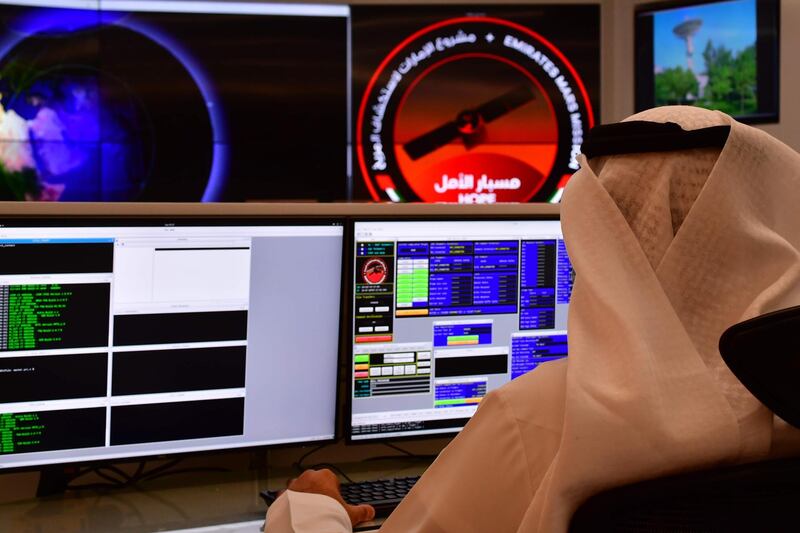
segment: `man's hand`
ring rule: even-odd
[[[340,482],[334,473],[330,470],[326,469],[320,470],[307,470],[297,478],[290,481],[288,489],[293,491],[320,494],[328,496],[339,502],[345,509],[350,519],[353,526],[373,519],[375,515],[375,511],[373,507],[367,504],[355,505],[350,505],[343,500],[340,490]]]

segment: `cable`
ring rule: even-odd
[[[183,458],[181,458],[171,460],[148,471],[141,474],[137,480],[146,480],[150,477],[160,473],[168,470],[174,467],[183,462]]]
[[[298,460],[294,462],[292,466],[301,473],[308,468],[303,463],[308,457],[315,453],[332,444],[336,444],[335,443],[323,444],[316,446],[309,451],[303,454]]]
[[[79,471],[70,477],[66,486],[66,490],[78,490],[101,489],[123,488],[126,484],[126,481],[122,481],[102,472],[102,467],[90,467]],[[71,484],[77,479],[89,473],[94,473],[99,477],[110,482],[107,483]]]
[[[426,454],[424,455],[416,454],[398,446],[384,441],[382,444],[401,453],[403,455],[387,455],[370,457],[362,460],[364,462],[398,459],[405,459],[417,461],[430,461],[435,460],[438,456],[438,454]]]
[[[412,462],[416,461],[429,462],[435,460],[437,457],[437,455],[415,455],[411,456],[401,455],[383,455],[381,456],[374,456],[366,458],[361,460],[361,462],[368,462],[390,460],[410,461]]]
[[[140,461],[136,471],[135,472],[132,477],[137,480],[143,473],[145,469],[146,465],[146,461]]]
[[[182,459],[175,459],[146,471],[146,462],[140,462],[135,472],[131,476],[114,465],[108,465],[87,468],[77,473],[70,478],[65,490],[107,490],[120,489],[128,487],[138,488],[139,483],[153,480],[164,477],[178,474],[198,472],[230,472],[229,468],[215,467],[204,467],[186,468],[171,470],[184,460]],[[72,484],[75,480],[91,472],[109,483],[103,483]],[[120,478],[114,477],[105,471],[115,474]]]
[[[336,473],[349,483],[354,483],[353,479],[344,472],[341,467],[335,464],[327,462],[317,463],[309,466],[302,464],[306,459],[313,454],[334,443],[317,446],[302,455],[298,460],[293,463],[293,467],[300,473],[309,469],[328,468]],[[387,442],[382,443],[382,444],[400,453],[400,455],[387,455],[370,457],[360,460],[363,462],[387,460],[433,461],[437,458],[439,454],[426,454],[424,455],[416,454],[401,447]]]
[[[354,483],[354,480],[347,475],[340,467],[331,463],[319,463],[309,467],[310,469],[327,468],[335,472],[343,478],[349,483]]]
[[[107,483],[87,483],[89,484],[67,485],[66,490],[71,491],[94,490],[109,490],[122,488],[122,485]]]
[[[168,476],[186,473],[209,472],[228,472],[232,471],[228,468],[218,467],[197,467],[195,468],[186,468],[163,472],[158,474],[148,476],[146,481],[152,481],[152,480]]]
[[[108,470],[118,475],[126,483],[131,481],[133,477],[123,471],[117,467],[113,465],[105,465],[97,468],[98,473],[103,470]]]
[[[382,444],[390,448],[409,456],[414,457],[417,455],[413,453],[400,447],[393,444],[387,442],[383,442]]]
[[[109,475],[105,473],[102,469],[99,468],[93,473],[97,476],[110,482],[111,484],[123,486],[128,483],[128,480],[120,480]]]

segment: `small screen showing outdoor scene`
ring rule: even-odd
[[[757,110],[756,51],[756,23],[755,0],[737,0],[664,11],[654,15],[654,64],[656,105],[682,104],[688,102],[734,114],[752,113]]]
[[[695,105],[724,112],[739,118],[766,119],[777,116],[777,81],[776,43],[772,42],[777,35],[777,27],[769,22],[777,22],[777,6],[773,1],[763,2],[755,0],[729,0],[724,1],[697,3],[663,3],[645,7],[637,13],[637,41],[642,45],[637,63],[637,76],[646,79],[637,86],[637,109],[666,105]]]

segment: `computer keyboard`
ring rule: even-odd
[[[341,489],[342,496],[345,501],[353,505],[364,504],[372,505],[375,509],[377,517],[385,517],[389,515],[411,489],[420,477],[418,476],[409,477],[393,478],[342,484]],[[271,491],[262,491],[261,496],[269,506],[277,497],[277,492]]]
[[[384,517],[389,515],[411,489],[419,478],[419,476],[411,477],[395,478],[344,484],[341,487],[342,496],[347,502],[355,505],[360,504],[370,504],[376,509],[376,517]]]

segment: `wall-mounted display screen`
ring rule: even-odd
[[[636,14],[636,110],[665,105],[694,105],[722,111],[746,122],[776,122],[778,118],[778,89],[779,75],[778,52],[778,20],[779,2],[775,0],[722,0],[697,2],[676,1],[638,6]]]
[[[101,201],[236,201],[270,199],[342,199],[346,194],[348,155],[348,6],[197,1],[55,0],[13,0],[0,3],[0,200]]]
[[[352,20],[356,195],[373,200],[476,203],[543,201],[558,201],[565,182],[578,167],[576,159],[585,132],[598,120],[600,51],[599,5],[492,6],[486,5],[452,6],[352,6]]]
[[[565,184],[575,170],[584,133],[598,121],[600,69],[600,5],[349,5],[190,0],[0,0],[0,200],[77,201],[218,201],[359,199],[363,200],[474,203],[559,201]]]

